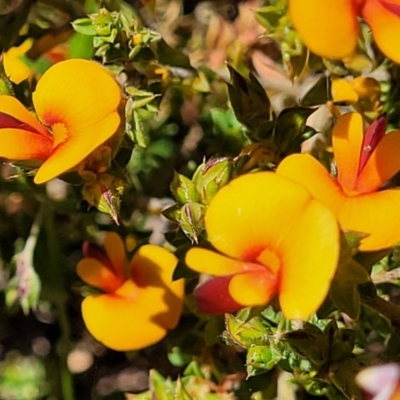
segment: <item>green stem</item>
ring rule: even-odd
[[[47,260],[50,267],[47,272],[49,273],[49,280],[52,286],[49,292],[50,301],[54,304],[57,310],[58,320],[61,332],[61,336],[56,347],[59,360],[59,366],[62,396],[63,400],[74,400],[74,388],[72,375],[67,364],[67,359],[70,349],[70,343],[71,329],[67,311],[67,303],[68,295],[65,288],[65,277],[62,271],[63,262],[60,256],[61,252],[57,233],[54,226],[54,211],[51,204],[44,204],[43,211],[44,209],[43,221],[47,239]]]

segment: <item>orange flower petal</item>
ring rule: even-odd
[[[7,114],[16,119],[30,126],[37,132],[45,137],[52,139],[52,137],[48,130],[36,120],[36,119],[25,107],[22,103],[21,103],[14,97],[6,95],[0,95],[0,112]],[[2,129],[1,124],[0,129]]]
[[[120,123],[120,117],[116,112],[108,116],[99,122],[78,132],[72,132],[70,138],[56,147],[51,155],[40,167],[34,179],[35,184],[44,183],[70,170],[78,165],[86,157],[113,135],[117,129]]]
[[[165,335],[168,330],[154,319],[157,312],[151,303],[144,303],[143,301],[129,300],[110,294],[108,295],[93,295],[85,298],[82,304],[82,313],[85,324],[90,333],[99,341],[109,348],[120,351],[125,351],[141,349],[160,341]]]
[[[400,169],[400,159],[399,155],[400,151],[400,129],[386,134],[378,144],[375,150],[371,155],[367,163],[361,173],[357,181],[356,190],[362,193],[372,192],[379,189],[382,185],[395,175]]]
[[[76,272],[79,277],[86,283],[94,287],[101,289],[106,292],[112,293],[116,290],[123,284],[124,280],[118,277],[108,268],[104,265],[98,260],[94,258],[84,258],[78,263]]]
[[[289,10],[291,19],[302,40],[311,51],[323,57],[335,59],[341,59],[351,55],[356,48],[358,32],[357,11],[354,2],[350,0],[289,0]]]
[[[341,116],[333,128],[332,137],[335,159],[338,170],[338,181],[342,186],[351,190],[355,189],[363,139],[363,122],[361,114],[355,113],[348,113]]]
[[[303,188],[272,172],[261,172],[245,175],[234,180],[220,190],[213,199],[206,213],[205,220],[206,228],[210,242],[221,252],[231,257],[245,261],[255,261],[262,251],[268,248],[274,250],[292,228],[293,221],[298,217],[311,199],[307,191]]]
[[[158,316],[158,322],[169,329],[175,327],[178,322],[181,313],[184,294],[184,279],[172,281],[172,276],[177,263],[177,259],[173,254],[159,246],[151,245],[146,245],[139,248],[132,259],[130,267],[132,279],[142,290],[141,298],[148,295],[152,296],[150,289],[160,293],[159,297],[164,305],[165,312]],[[154,300],[149,299],[149,301],[154,302]]]
[[[70,59],[56,64],[47,70],[37,84],[36,90],[33,94],[33,102],[39,119],[46,125],[53,125],[57,123],[64,123],[71,137],[76,135],[81,136],[83,131],[97,123],[116,111],[121,100],[121,89],[113,78],[104,67],[92,61],[77,59]],[[95,139],[96,135],[91,138]],[[114,130],[109,136],[115,132]]]
[[[333,77],[331,81],[331,87],[332,101],[336,103],[341,103],[345,102],[349,104],[353,104],[358,101],[359,97],[353,86],[350,82],[346,80],[341,78]]]
[[[400,0],[367,0],[363,8],[362,13],[363,17],[371,28],[375,40],[377,45],[384,54],[389,58],[398,63],[400,63],[400,54],[398,48],[398,38],[400,34]]]
[[[229,290],[230,282],[234,276],[230,275],[228,276],[222,276],[209,280],[194,290],[194,296],[196,300],[199,310],[208,314],[216,314],[233,313],[243,308],[244,306],[236,302],[232,297]]]
[[[15,129],[0,129],[0,136],[1,140],[0,151],[0,157],[12,160],[45,160],[51,152],[52,146],[52,140],[44,136],[23,130]]]
[[[127,263],[125,255],[125,248],[124,243],[121,238],[117,233],[113,232],[107,232],[105,236],[104,243],[105,252],[113,267],[116,275],[122,278],[126,277],[126,269]]]
[[[201,248],[191,248],[187,253],[185,259],[186,262],[189,267],[196,272],[208,274],[215,276],[221,276],[230,275],[254,268],[257,269],[261,268],[255,264],[246,263],[224,256],[213,251]]]
[[[287,235],[278,252],[282,255],[282,266],[280,270],[279,301],[284,315],[290,319],[306,319],[319,308],[328,293],[331,281],[336,270],[339,254],[339,227],[336,219],[330,210],[317,201],[312,199],[303,211],[293,222]]]
[[[307,154],[294,154],[284,159],[279,165],[277,170],[277,174],[292,180],[306,188],[314,198],[326,205],[335,215],[337,215],[346,199],[339,184],[331,177],[326,169],[314,158]]]
[[[360,242],[360,251],[372,251],[387,248],[400,243],[400,207],[397,206],[400,204],[400,190],[391,189],[348,198],[343,205],[338,217],[342,229],[371,234]]]
[[[248,306],[255,306],[268,304],[276,294],[278,290],[278,284],[277,277],[275,276],[266,269],[263,270],[246,272],[234,275],[230,281],[229,287],[229,291],[234,301],[242,305],[243,307]]]

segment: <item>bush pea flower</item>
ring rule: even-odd
[[[334,127],[332,135],[333,147],[337,170],[337,179],[331,176],[327,170],[315,159],[311,156],[306,154],[295,154],[284,159],[278,167],[277,173],[305,187],[315,199],[326,205],[337,217],[342,230],[348,230],[368,234],[360,243],[360,251],[371,251],[391,247],[400,241],[400,190],[394,189],[380,190],[383,184],[395,175],[400,169],[400,131],[396,130],[385,135],[386,125],[386,119],[383,115],[373,123],[364,135],[362,115],[355,113],[348,113],[341,116]]]
[[[336,270],[339,251],[339,230],[337,222],[331,211],[310,196],[304,188],[272,172],[258,172],[241,176],[222,188],[211,201],[205,216],[205,225],[209,241],[221,253],[201,248],[191,248],[186,255],[186,263],[192,270],[215,276],[197,288],[194,294],[200,310],[207,313],[216,314],[236,311],[244,307],[267,305],[275,296],[279,296],[279,302],[284,315],[290,319],[305,319],[318,309],[328,292],[331,280]]]
[[[128,265],[126,261],[124,243],[117,233],[107,233],[104,242],[104,251],[91,244],[85,244],[84,251],[86,257],[77,264],[77,274],[86,283],[103,291],[103,293],[89,295],[82,302],[82,313],[85,324],[90,333],[99,341],[109,348],[120,351],[127,351],[141,349],[160,341],[168,331],[176,326],[180,317],[184,292],[184,280],[172,281],[172,275],[177,263],[176,257],[165,249],[154,245],[145,245],[139,248]]]
[[[376,44],[386,56],[396,62],[400,62],[400,53],[398,49],[398,37],[400,33],[400,0],[289,0],[289,11],[291,19],[302,40],[311,51],[323,57],[334,59],[343,59],[352,55],[355,51],[358,39],[359,27],[358,18],[363,18],[371,29]]]
[[[37,116],[37,120],[16,98],[6,95],[0,96],[0,136],[1,140],[0,157],[13,161],[42,161],[33,181],[38,184],[43,183],[60,175],[74,168],[98,147],[109,139],[116,133],[121,121],[118,111],[122,96],[120,87],[110,74],[100,65],[92,61],[80,59],[72,59],[57,63],[48,69],[40,79],[33,95],[33,103]]]

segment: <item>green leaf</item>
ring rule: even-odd
[[[332,283],[330,293],[330,297],[337,307],[354,319],[358,318],[360,311],[360,297],[358,287],[360,284],[364,284],[370,281],[370,277],[367,271],[352,258],[352,251],[343,234],[341,237],[341,251],[337,271]]]
[[[231,76],[231,84],[228,84],[228,91],[230,100],[238,120],[250,129],[250,135],[257,137],[268,137],[272,133],[271,128],[271,108],[270,101],[265,91],[252,73],[248,81],[232,67],[228,66]]]
[[[301,107],[296,107],[294,108],[288,108],[283,110],[278,116],[273,134],[274,141],[280,152],[284,153],[286,155],[296,151],[300,151],[300,149],[291,149],[291,144],[304,133],[306,126],[306,122],[309,116],[316,111],[316,109]],[[288,152],[289,148],[293,151]]]
[[[308,107],[323,104],[332,99],[331,94],[331,86],[330,79],[325,76],[321,76],[318,80],[313,86],[305,95],[302,99],[301,102],[302,105]]]
[[[162,39],[152,43],[151,47],[156,55],[158,62],[164,65],[168,65],[174,67],[189,69],[193,69],[190,63],[189,57],[180,51],[172,48]]]
[[[329,358],[329,339],[320,329],[309,323],[305,323],[304,329],[288,332],[283,335],[281,339],[288,343],[289,345],[299,356],[308,360],[315,366],[320,366],[326,363]]]
[[[72,22],[72,25],[75,31],[84,35],[92,36],[96,35],[96,26],[95,26],[90,18],[82,18],[76,20]]]

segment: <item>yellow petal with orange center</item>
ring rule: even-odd
[[[205,215],[205,224],[210,242],[221,252],[233,258],[245,261],[255,261],[265,249],[275,250],[292,228],[293,223],[307,206],[311,199],[309,193],[303,188],[282,177],[270,172],[260,172],[245,175],[234,180],[220,190],[213,199]]]
[[[55,148],[49,158],[42,164],[34,178],[34,182],[37,184],[43,183],[56,177],[74,168],[99,146],[102,144],[114,134],[120,123],[120,116],[116,113],[112,113],[99,122],[72,134],[68,131],[69,138]]]
[[[101,289],[106,292],[111,293],[118,289],[123,283],[124,279],[117,276],[108,268],[104,265],[98,260],[94,258],[84,258],[78,263],[76,272],[79,277],[86,283],[94,287]]]
[[[230,281],[229,286],[229,291],[234,301],[244,306],[259,306],[268,304],[278,292],[278,284],[277,277],[266,270],[263,271],[251,271],[234,275]]]
[[[324,204],[337,216],[346,198],[341,188],[337,181],[330,176],[328,171],[313,156],[306,154],[295,154],[285,158],[279,165],[277,170],[277,174],[285,177],[301,185],[307,189],[312,196]]]
[[[335,59],[341,59],[351,55],[355,50],[357,42],[358,31],[357,10],[353,0],[289,0],[289,11],[292,22],[300,37],[307,47],[313,52],[323,57]]]
[[[341,185],[347,189],[354,190],[356,184],[358,173],[359,163],[364,134],[363,133],[363,122],[361,114],[355,113],[348,113],[341,116],[338,120],[333,129],[332,135],[332,139],[335,159],[338,171],[338,180]]]
[[[113,232],[107,232],[104,241],[104,246],[106,254],[112,265],[114,269],[116,275],[122,278],[126,276],[126,269],[127,263],[125,255],[125,248],[124,243],[121,238],[117,233]]]
[[[395,175],[400,169],[400,130],[390,132],[383,137],[371,155],[361,173],[357,181],[356,190],[362,193],[372,192],[378,190],[381,186]]]
[[[38,116],[42,123],[50,126],[56,123],[64,123],[71,138],[75,136],[82,136],[82,132],[103,120],[111,114],[116,113],[121,99],[121,88],[106,69],[99,64],[92,61],[80,59],[70,59],[56,64],[47,70],[39,81],[33,96],[33,103]],[[109,132],[107,139],[116,131]]]
[[[180,279],[175,281],[172,280],[173,273],[177,263],[177,259],[172,253],[161,247],[153,245],[146,245],[139,248],[135,254],[131,262],[130,268],[132,279],[142,290],[141,299],[144,296],[152,296],[163,304],[164,312],[158,316],[158,322],[169,329],[175,327],[178,322],[181,313],[184,294],[184,280]],[[154,297],[151,291],[156,291]],[[159,293],[158,298],[156,293]],[[148,300],[154,302],[154,300]]]
[[[361,251],[372,251],[387,248],[400,243],[400,206],[400,190],[389,189],[381,191],[348,198],[341,208],[339,215],[339,221],[342,229],[366,233],[370,235],[361,241],[360,248]]]
[[[329,209],[317,201],[312,200],[292,224],[291,229],[278,251],[282,254],[282,266],[280,270],[279,301],[282,310],[285,316],[290,319],[307,319],[317,310],[324,300],[329,290],[331,281],[336,271],[339,255],[339,226],[335,217]]]
[[[191,248],[187,253],[185,259],[186,262],[189,267],[196,272],[208,274],[215,276],[220,276],[231,275],[236,273],[240,273],[246,270],[253,269],[254,264],[242,262],[222,255],[210,250],[201,248]],[[263,268],[259,265],[257,269]]]
[[[371,28],[375,42],[379,48],[387,57],[400,64],[400,55],[398,42],[398,38],[400,34],[400,0],[366,0],[362,13],[363,17]]]
[[[165,336],[167,329],[157,321],[158,314],[164,310],[157,310],[160,299],[148,298],[141,299],[140,294],[136,300],[130,300],[114,295],[109,294],[105,295],[93,295],[85,298],[82,304],[82,313],[85,324],[90,333],[99,341],[109,348],[120,351],[126,351],[142,349],[159,341]]]

